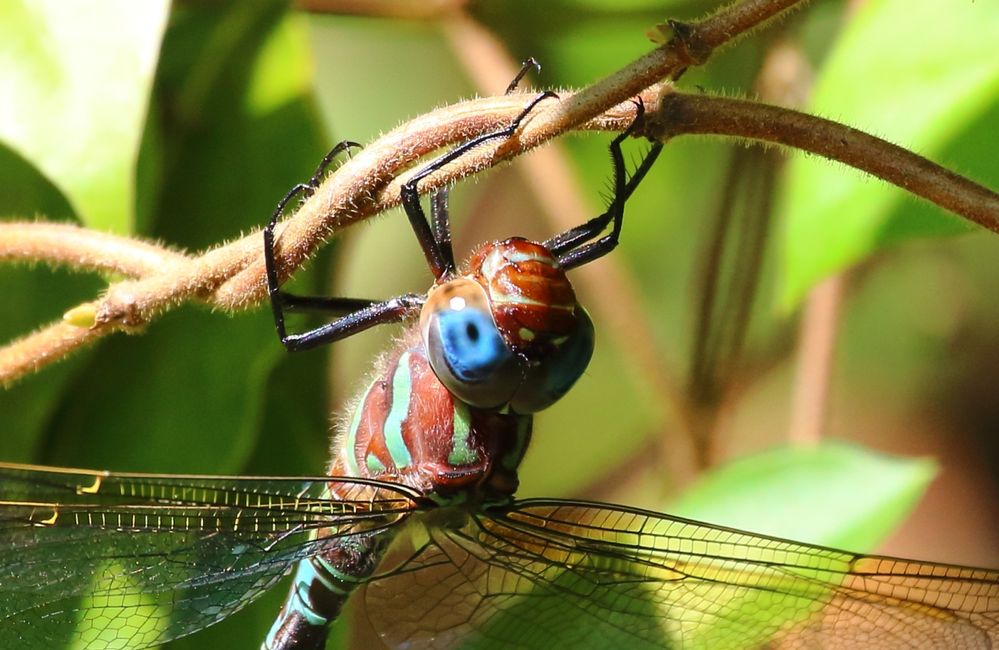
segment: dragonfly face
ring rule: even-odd
[[[518,237],[481,246],[470,258],[468,274],[433,287],[422,310],[419,325],[431,366],[441,383],[460,400],[474,407],[527,414],[546,409],[563,396],[583,373],[592,355],[594,342],[593,324],[577,301],[572,286],[554,256],[542,245]]]

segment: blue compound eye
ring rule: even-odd
[[[439,287],[431,294],[421,313],[421,329],[430,365],[439,380],[455,397],[473,406],[486,409],[499,408],[507,404],[522,379],[520,365],[495,324],[484,289],[474,281],[460,278]]]
[[[482,312],[474,308],[467,307],[457,311],[449,310],[439,314],[437,320],[440,337],[442,357],[455,378],[462,382],[478,383],[488,380],[494,372],[506,362],[512,355],[498,331],[490,314]]]

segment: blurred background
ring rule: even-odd
[[[571,275],[598,328],[597,352],[588,371],[564,401],[537,417],[533,445],[523,466],[521,495],[580,497],[655,509],[812,542],[966,564],[999,567],[997,484],[999,416],[999,238],[837,163],[714,138],[682,137],[672,141],[629,205],[619,250]],[[655,47],[646,35],[667,18],[695,20],[719,5],[706,0],[419,1],[336,0],[307,2],[39,3],[2,0],[0,18],[0,217],[74,222],[195,252],[261,227],[286,189],[308,178],[325,151],[341,138],[367,143],[406,120],[463,98],[502,93],[523,59],[533,55],[544,67],[524,84],[555,91],[589,85]],[[311,353],[285,354],[265,309],[231,315],[185,305],[134,336],[115,335],[0,392],[0,459],[116,470],[224,474],[315,475],[325,471],[331,427],[369,372],[371,360],[399,331],[388,326]],[[814,2],[779,25],[753,34],[679,80],[685,91],[752,97],[832,118],[894,141],[993,188],[999,187],[999,56],[999,4],[877,0],[868,2]],[[459,257],[489,238],[522,235],[541,239],[602,212],[610,193],[609,134],[575,134],[455,187],[450,205]],[[330,244],[291,283],[296,291],[377,299],[428,288],[431,277],[403,214],[394,211],[352,228]],[[29,332],[93,296],[110,280],[57,269],[0,266],[4,341]],[[286,591],[280,587],[230,620],[169,647],[256,647]],[[648,147],[637,140],[627,144],[633,161]]]

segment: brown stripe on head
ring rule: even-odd
[[[488,293],[497,327],[514,352],[530,356],[550,347],[572,332],[576,326],[576,298],[573,288],[558,262],[543,245],[520,238],[513,238],[500,242],[490,242],[475,252],[469,262],[472,277],[483,286]]]

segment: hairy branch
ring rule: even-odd
[[[280,235],[277,262],[282,276],[288,275],[333,234],[354,222],[398,205],[401,186],[411,174],[400,172],[425,156],[439,149],[506,126],[536,94],[525,93],[468,101],[426,114],[390,132],[343,164],[287,222]],[[497,145],[487,144],[456,161],[445,169],[421,182],[419,191],[426,193],[495,165],[537,145],[527,142],[525,135],[537,121],[545,118],[547,105],[556,109],[579,94],[564,94],[562,99],[543,102],[525,121],[522,130],[511,139]],[[224,309],[242,308],[263,298],[265,287],[259,237],[254,234],[250,243],[248,266],[215,292],[214,301]],[[630,102],[609,106],[605,113],[592,120],[577,124],[583,130],[623,130],[634,118],[634,105]],[[639,93],[647,103],[655,104],[661,91],[659,85]],[[564,130],[578,127],[567,123]]]
[[[157,245],[129,238],[87,229],[71,224],[6,222],[0,224],[0,261],[44,262],[53,265],[64,265],[74,269],[117,273],[132,277],[141,277],[153,274],[168,272],[187,261],[187,257]]]
[[[446,171],[434,175],[421,185],[421,191],[428,192],[529,150],[561,134],[577,128],[608,128],[592,121],[616,108],[627,116],[633,116],[628,101],[639,95],[651,106],[663,87],[659,81],[677,76],[689,66],[703,64],[714,50],[794,7],[803,5],[807,0],[750,0],[725,7],[704,20],[689,24],[673,23],[674,38],[613,74],[576,93],[562,96],[561,101],[542,104],[526,121],[513,139],[496,145],[487,145],[456,162]],[[482,114],[455,115],[459,107],[471,107],[472,102],[430,113],[391,132],[341,168],[300,209],[282,235],[279,267],[283,274],[299,266],[330,234],[349,222],[370,215],[374,206],[361,204],[353,197],[364,197],[376,192],[377,210],[397,205],[400,187],[408,178],[405,174],[383,184],[417,159],[435,150],[505,126],[525,104],[526,97],[513,95],[483,101],[502,103],[508,112],[501,122],[487,122]],[[258,259],[215,293],[215,302],[226,308],[240,308],[263,297],[263,261]],[[445,137],[424,140],[414,137],[425,121],[443,120],[454,120],[452,130],[435,132]],[[367,156],[382,157],[391,163],[379,169],[367,164]],[[367,168],[375,173],[359,178],[356,171]],[[382,148],[394,148],[394,156],[386,156]],[[611,128],[619,130],[624,124],[618,120]],[[499,105],[476,107],[486,111]],[[351,186],[363,190],[357,193],[350,191]],[[510,105],[510,98],[516,98],[516,105]]]
[[[658,115],[652,120],[648,132],[664,139],[683,134],[707,134],[731,136],[778,144],[814,153],[864,171],[928,200],[999,234],[999,194],[901,147],[848,126],[789,109],[731,98],[674,92],[663,98]]]
[[[38,370],[52,362],[60,359],[103,336],[107,332],[97,329],[77,326],[68,322],[57,322],[19,339],[0,349],[0,385],[7,385],[26,374]]]
[[[167,251],[158,252],[170,270],[155,272],[135,258],[103,265],[95,259],[74,258],[67,253],[40,253],[38,258],[90,268],[116,268],[141,279],[114,284],[101,299],[72,311],[71,323],[59,323],[0,349],[0,383],[10,381],[112,331],[142,327],[160,312],[188,299],[198,298],[227,310],[246,308],[260,300],[264,294],[260,236],[257,232],[188,260]],[[688,66],[702,64],[716,48],[796,6],[804,5],[804,0],[750,0],[729,6],[701,21],[689,24],[671,23],[672,39],[615,73],[576,94],[564,94],[560,101],[545,102],[525,123],[515,137],[496,146],[485,146],[422,183],[424,193],[517,155],[567,131],[580,128],[620,130],[631,121],[634,109],[629,100],[637,95],[653,108],[658,97],[670,89],[663,81],[679,76]],[[469,101],[430,113],[399,127],[373,144],[332,174],[284,225],[281,236],[278,265],[284,277],[297,268],[331,235],[348,224],[398,204],[400,172],[439,149],[504,126],[525,106],[525,94]],[[40,241],[45,233],[31,234],[25,223],[10,226]],[[65,327],[87,327],[86,332],[66,337]],[[45,351],[41,342],[54,340],[62,342]],[[96,236],[83,244],[100,249]],[[125,258],[138,251],[138,243]]]
[[[0,383],[8,383],[114,331],[130,331],[143,327],[158,314],[188,299],[199,298],[226,311],[250,307],[265,295],[262,274],[251,264],[261,262],[261,239],[259,231],[192,258],[142,242],[63,225],[10,222],[0,232],[0,259],[53,262],[84,270],[115,271],[140,278],[113,284],[102,298],[70,310],[64,322],[58,322],[0,348]],[[286,274],[297,268],[322,241],[351,223],[393,207],[399,203],[399,182],[389,182],[400,170],[436,149],[507,125],[533,95],[514,95],[468,101],[438,110],[407,123],[375,142],[338,169],[287,223],[281,237],[282,271]],[[628,102],[580,126],[581,129],[621,131],[634,119],[634,105]],[[463,160],[420,186],[424,192],[479,170]],[[654,103],[661,89],[657,85],[642,94],[647,103]]]

